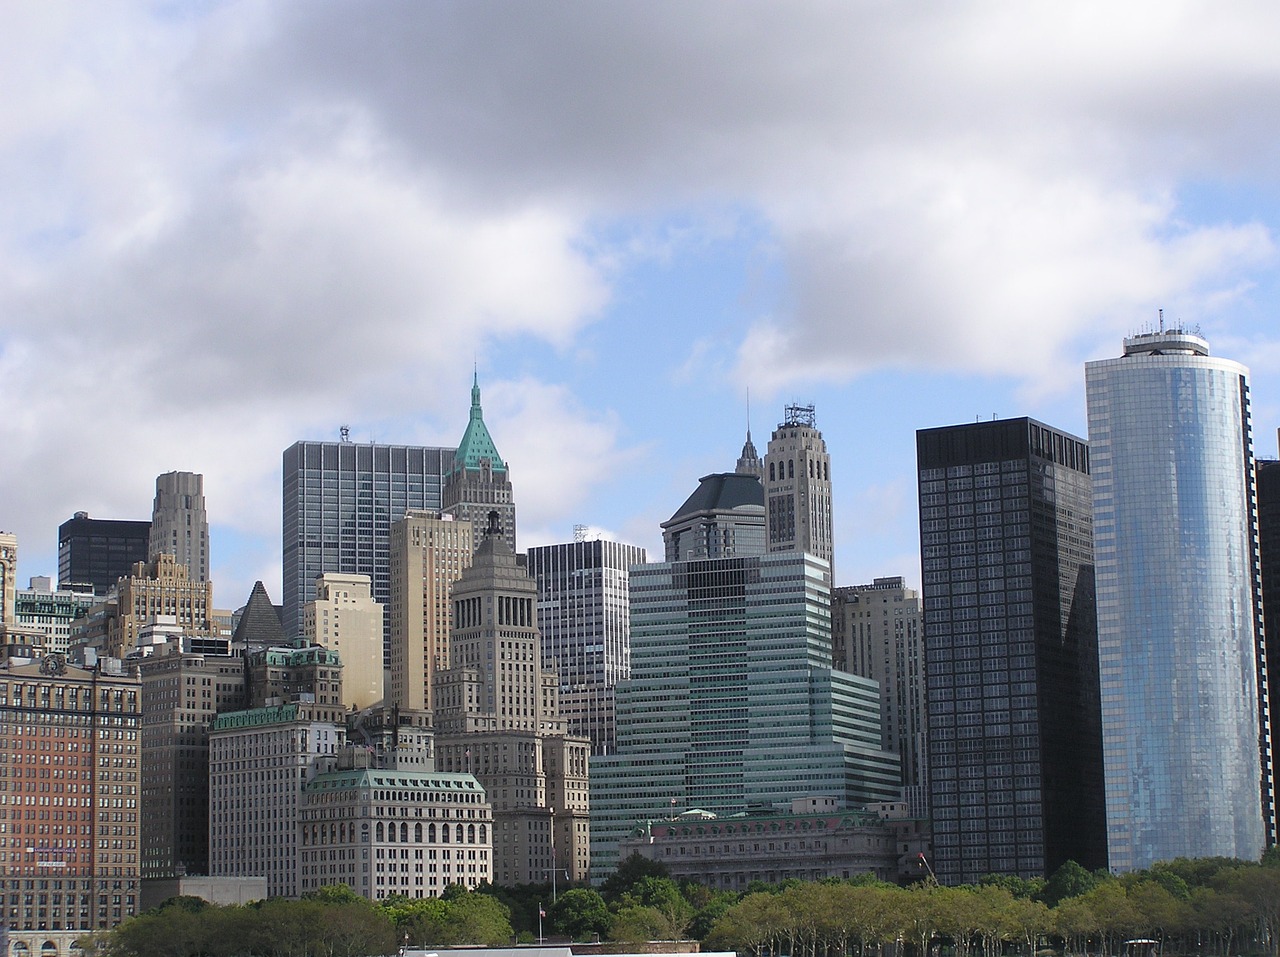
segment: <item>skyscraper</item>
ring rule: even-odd
[[[128,576],[136,563],[149,561],[150,521],[136,521],[92,519],[87,512],[80,511],[58,528],[59,556],[58,584],[61,590],[83,590],[87,585],[97,597],[103,597],[116,585],[119,578]]]
[[[160,554],[174,555],[178,563],[187,567],[190,581],[195,582],[209,581],[209,537],[207,515],[205,506],[203,474],[175,471],[158,476],[149,539],[148,560],[153,560]]]
[[[1257,860],[1274,828],[1262,635],[1248,374],[1238,362],[1210,357],[1207,341],[1180,328],[1125,338],[1123,356],[1086,364],[1088,416],[1093,469],[1099,641],[1110,863],[1114,870],[1131,870],[1176,857],[1223,856]]]
[[[542,642],[542,661],[559,676],[559,709],[571,735],[590,738],[593,754],[609,753],[614,748],[614,692],[617,682],[630,675],[629,567],[646,562],[646,552],[642,547],[597,539],[530,548],[526,557],[528,573],[537,582],[537,620]]]
[[[1256,467],[1259,554],[1260,560],[1267,672],[1270,683],[1275,683],[1280,672],[1280,460],[1257,460]],[[1270,737],[1273,749],[1277,740],[1277,721],[1280,716],[1270,712]]]
[[[1089,450],[1084,441],[1031,419],[1021,418],[917,431],[931,801],[936,876],[944,883],[972,882],[989,872],[1042,878],[1070,858],[1090,869],[1106,865],[1093,577]]]
[[[590,745],[586,739],[567,735],[558,711],[558,678],[544,669],[536,615],[537,589],[508,546],[500,513],[492,512],[472,562],[452,589],[453,615],[449,667],[435,677],[436,766],[443,771],[474,774],[484,788],[493,809],[494,842],[493,881],[505,885],[545,881],[552,871],[564,872],[570,881],[584,880],[588,871],[587,776]]]
[[[833,559],[832,508],[829,455],[822,434],[817,428],[813,406],[787,406],[783,420],[774,431],[768,444],[763,466],[764,488],[767,507],[768,552],[796,550],[815,555],[831,566]]]
[[[474,551],[473,523],[455,519],[452,514],[411,509],[391,529],[391,576],[389,685],[388,700],[401,709],[430,710],[434,708],[433,682],[435,674],[449,666],[449,638],[452,621],[451,587],[471,564]]]
[[[374,599],[386,608],[390,599],[389,541],[391,524],[401,519],[408,508],[440,510],[444,475],[453,466],[453,449],[330,442],[300,441],[283,452],[283,626],[288,636],[301,635],[303,607],[315,597],[315,579],[324,572],[370,575]],[[384,643],[389,642],[389,627],[385,629]]]
[[[695,809],[734,813],[753,805],[788,805],[796,797],[835,795],[846,807],[897,799],[900,788],[897,755],[881,748],[879,689],[874,681],[832,669],[829,572],[826,563],[811,555],[791,553],[643,565],[631,569],[632,673],[616,687],[617,750],[591,759],[591,838],[594,875],[606,874],[618,864],[618,844],[637,823]]]
[[[835,668],[876,680],[881,690],[882,748],[898,753],[902,770],[902,783],[914,817],[928,817],[927,774],[927,715],[924,670],[922,601],[915,590],[906,587],[903,577],[878,577],[870,584],[834,588],[832,596],[833,639],[833,661]]]
[[[6,788],[12,796],[0,806],[0,851],[6,863],[0,873],[0,910],[11,954],[69,954],[87,933],[113,927],[139,910],[139,828],[140,703],[139,680],[131,665],[103,658],[91,669],[68,665],[61,654],[38,659],[10,658],[0,662],[0,736],[6,740]],[[20,808],[18,793],[25,790],[31,800]],[[51,752],[58,772],[49,777]]]
[[[343,664],[341,704],[352,710],[363,710],[383,701],[384,693],[384,674],[382,645],[384,609],[371,598],[371,586],[368,576],[324,573],[316,581],[316,599],[305,606],[303,636],[309,642],[336,652]]]
[[[757,476],[749,472],[740,473],[716,473],[702,477],[697,488],[669,520],[661,524],[666,561],[682,561],[695,559],[761,555],[765,553],[766,526],[763,489]]]
[[[444,476],[443,509],[460,519],[470,521],[476,530],[487,529],[490,514],[497,513],[508,546],[514,553],[516,546],[516,513],[509,467],[501,458],[483,419],[478,378],[473,378],[469,421],[452,462]],[[480,545],[480,536],[476,535],[476,547]]]

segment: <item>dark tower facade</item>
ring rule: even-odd
[[[1261,460],[1256,462],[1256,486],[1258,521],[1258,537],[1260,561],[1266,670],[1269,679],[1274,683],[1280,673],[1280,460]],[[1271,709],[1269,713],[1271,728],[1269,737],[1273,748],[1277,739],[1277,722],[1275,710]]]
[[[925,668],[928,707],[929,769],[937,876],[944,883],[972,882],[989,872],[1034,878],[1047,875],[1070,858],[1092,870],[1107,863],[1093,562],[1091,484],[1087,443],[1027,417],[918,431],[917,446],[923,575]]]
[[[91,586],[94,594],[100,597],[116,585],[118,579],[130,575],[134,563],[147,561],[151,522],[91,519],[87,512],[79,512],[59,527],[59,589],[83,590],[83,586]]]

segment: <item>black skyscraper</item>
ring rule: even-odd
[[[1093,570],[1091,486],[1086,442],[1027,418],[918,431],[917,436],[923,577],[925,653],[929,720],[929,767],[937,876],[944,883],[972,882],[989,872],[1043,877],[1070,858],[1091,869],[1107,864]]]
[[[90,585],[95,595],[102,596],[117,584],[119,578],[130,574],[134,563],[147,561],[151,523],[147,521],[107,520],[90,518],[87,512],[79,512],[59,527],[59,588],[80,590]]]
[[[1266,667],[1270,687],[1275,689],[1280,681],[1280,460],[1261,460],[1256,462],[1256,485],[1259,545]],[[1278,740],[1277,713],[1273,705],[1270,716],[1271,726],[1270,739],[1274,749]]]

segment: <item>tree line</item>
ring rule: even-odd
[[[299,900],[274,899],[245,905],[215,906],[195,898],[178,898],[81,942],[89,957],[353,957],[459,944],[507,945],[517,940],[592,941],[700,940],[706,949],[737,951],[747,957],[883,957],[887,950],[909,957],[1035,955],[1047,947],[1073,955],[1113,956],[1124,952],[1126,940],[1147,939],[1160,953],[1227,957],[1241,953],[1280,956],[1280,854],[1270,850],[1261,863],[1218,858],[1165,862],[1143,871],[1116,877],[1067,862],[1047,880],[990,876],[973,885],[943,887],[930,880],[902,888],[863,876],[849,880],[787,881],[777,885],[752,884],[743,892],[722,891],[669,878],[662,864],[636,856],[628,860],[597,890],[583,886],[560,890],[541,884],[510,888],[450,886],[441,898],[392,897],[372,903],[342,885],[326,887]]]

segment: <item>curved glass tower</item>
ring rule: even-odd
[[[1227,856],[1256,860],[1267,843],[1272,807],[1256,539],[1248,375],[1240,363],[1210,357],[1207,341],[1179,329],[1126,338],[1123,357],[1086,364],[1089,437],[1092,459],[1099,651],[1109,855],[1112,869],[1123,872],[1177,857]]]

